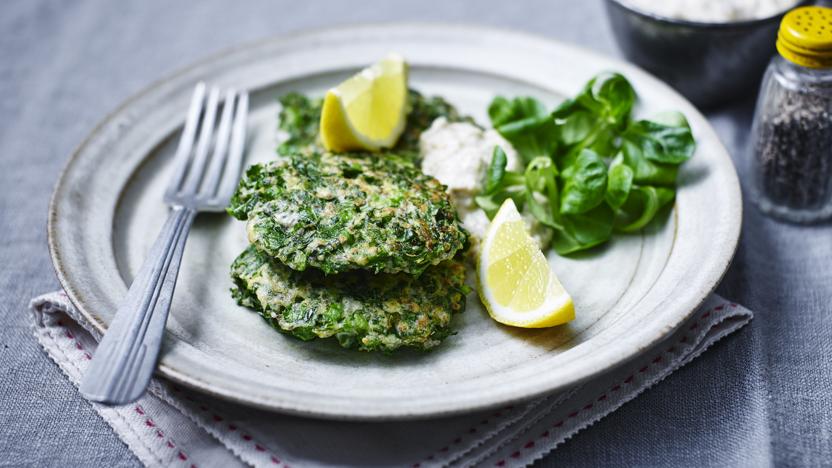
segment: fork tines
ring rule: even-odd
[[[248,93],[227,89],[221,101],[222,90],[214,85],[209,91],[204,83],[199,83],[194,91],[184,127],[175,156],[175,170],[165,195],[165,201],[170,205],[209,211],[219,211],[223,209],[232,195],[241,169],[248,101]],[[218,127],[215,121],[220,113]]]

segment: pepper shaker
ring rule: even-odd
[[[771,61],[764,76],[756,108],[750,143],[750,169],[752,198],[763,213],[788,221],[806,223],[829,219],[832,215],[832,8],[812,6],[798,8],[785,15],[780,26],[776,43],[778,54]]]

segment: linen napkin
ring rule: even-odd
[[[139,459],[146,466],[227,467],[250,465],[258,467],[319,466],[406,466],[410,467],[459,466],[526,466],[550,452],[574,434],[596,422],[697,356],[718,340],[742,327],[753,318],[752,312],[713,293],[682,327],[635,360],[574,388],[525,403],[477,413],[426,421],[366,423],[318,420],[271,413],[225,402],[188,390],[161,379],[153,379],[147,394],[133,404],[113,408],[93,403],[94,408]],[[76,310],[62,291],[36,297],[30,305],[36,337],[50,358],[56,362],[72,383],[77,386],[96,348],[99,334]]]

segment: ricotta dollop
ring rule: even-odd
[[[467,122],[450,122],[442,116],[434,121],[430,127],[420,136],[420,152],[422,159],[422,172],[436,178],[445,186],[467,231],[478,238],[482,238],[490,222],[486,215],[474,202],[474,198],[481,189],[487,168],[490,163],[495,146],[500,146],[507,155],[507,170],[519,170],[523,167],[515,149],[493,129],[486,130]]]
[[[490,221],[484,212],[475,204],[474,197],[481,191],[486,171],[490,163],[495,146],[499,146],[506,153],[508,170],[521,171],[523,166],[519,155],[509,142],[492,129],[484,129],[467,122],[450,122],[441,116],[420,136],[420,151],[423,172],[434,177],[445,185],[464,227],[475,239],[473,253],[477,251],[477,242],[485,236]],[[532,216],[524,213],[523,217],[532,237],[541,246],[547,245],[551,238],[551,231],[543,226]]]

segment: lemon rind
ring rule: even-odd
[[[379,62],[367,68],[335,87],[328,90],[325,97],[321,118],[321,128],[338,128],[337,131],[321,131],[321,142],[328,151],[340,151],[361,150],[378,151],[382,149],[393,147],[405,129],[407,112],[407,86],[409,71],[406,63],[398,54],[390,54]],[[344,103],[345,98],[338,88],[361,75],[367,80],[373,81],[384,75],[384,68],[391,65],[402,68],[398,70],[403,76],[403,88],[399,94],[404,101],[399,104],[400,112],[396,124],[386,138],[375,139],[368,136],[356,128],[350,119]]]
[[[509,307],[498,304],[488,288],[482,287],[487,283],[485,278],[487,267],[490,263],[488,256],[494,237],[494,230],[503,223],[522,220],[516,207],[512,210],[506,206],[507,202],[513,204],[509,198],[501,207],[487,230],[477,263],[477,288],[481,300],[490,316],[497,322],[507,325],[525,328],[545,328],[560,325],[575,319],[574,303],[571,297],[562,286],[554,272],[551,272],[547,289],[558,288],[564,293],[548,297],[539,307],[528,311],[515,311]]]

